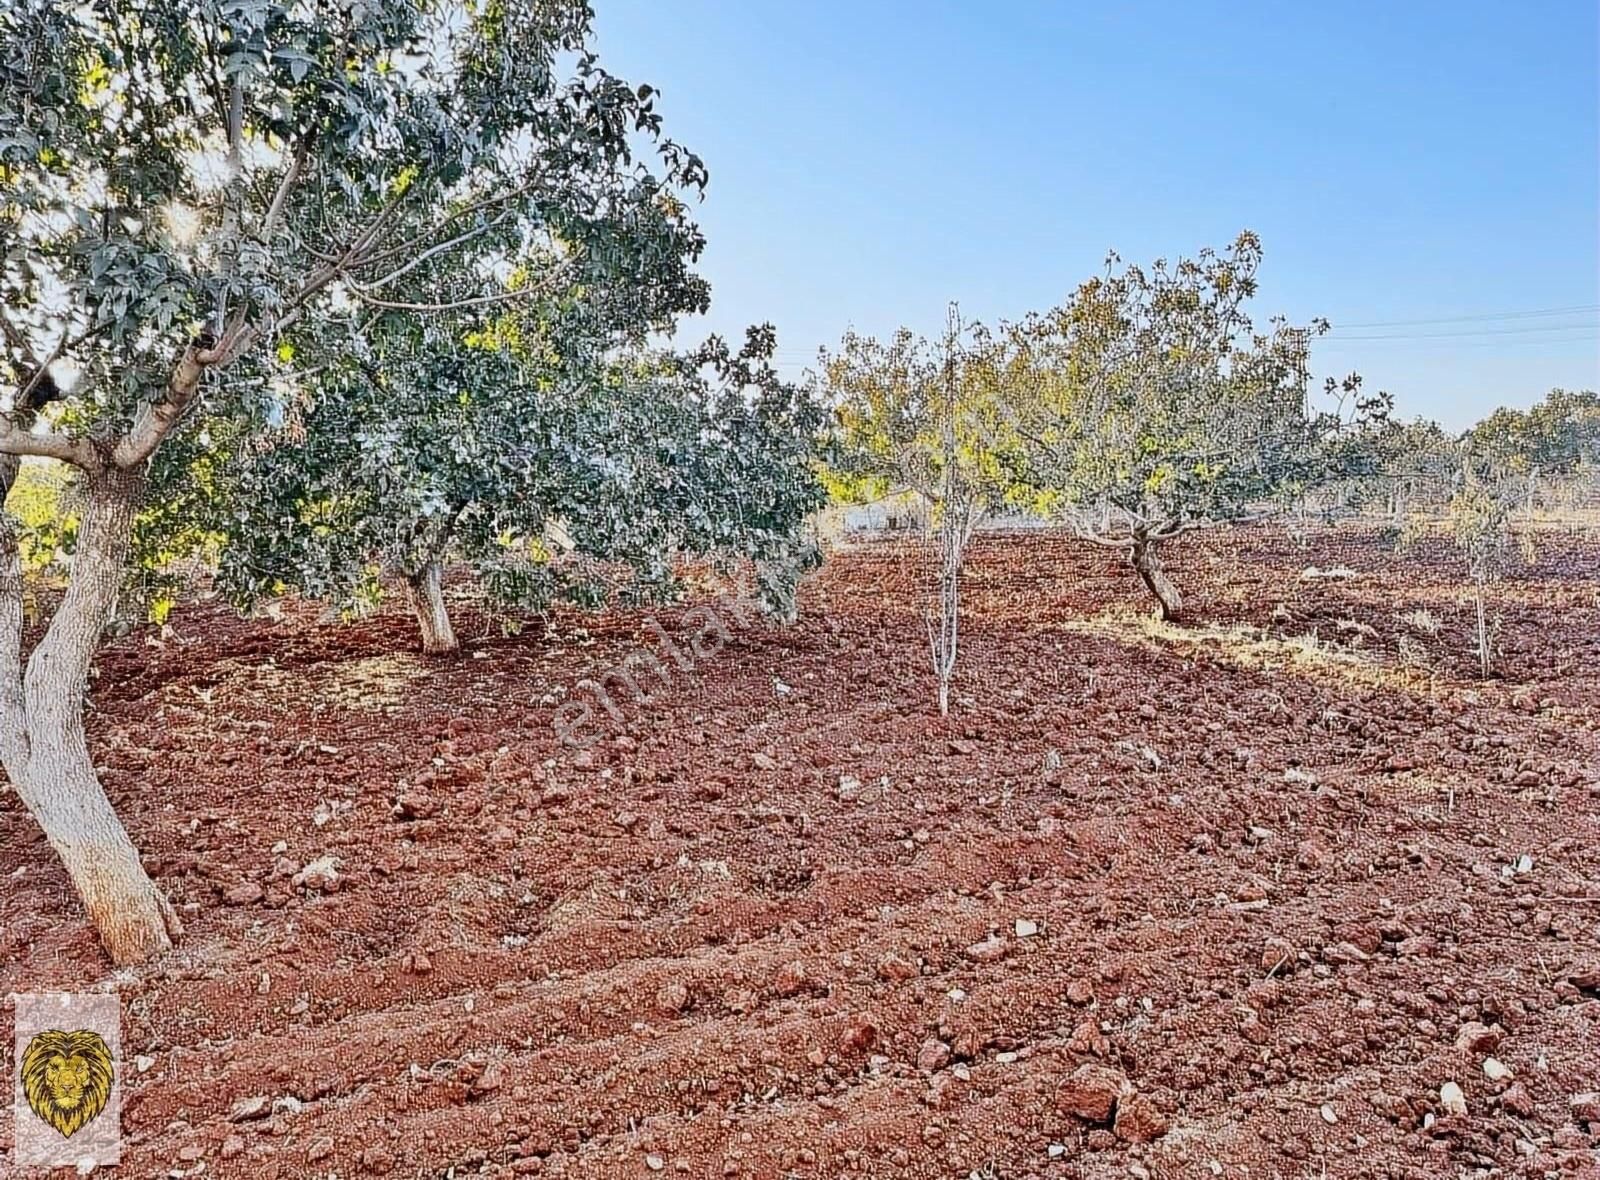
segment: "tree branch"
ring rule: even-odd
[[[202,334],[186,347],[171,376],[165,394],[161,399],[142,404],[132,426],[111,452],[111,460],[118,468],[129,469],[146,460],[171,430],[198,393],[201,379],[206,368],[225,363],[242,350],[242,340],[254,338],[255,328],[244,323],[237,312],[235,322],[219,341]]]
[[[493,294],[439,303],[421,303],[383,300],[370,295],[366,289],[347,279],[352,294],[361,301],[371,306],[385,309],[421,312],[440,312],[496,304],[512,300],[531,297],[547,293],[565,273],[564,268],[537,284]]]
[[[101,469],[100,457],[88,439],[76,438],[54,432],[33,432],[20,427],[9,413],[0,413],[0,454],[49,458],[71,463],[91,472]]]
[[[364,283],[364,289],[371,290],[384,286],[432,258],[454,247],[486,233],[500,225],[510,216],[506,213],[474,229],[439,244],[423,252],[385,275]],[[368,265],[378,260],[376,255],[357,265]]]
[[[537,178],[504,193],[473,202],[450,214],[425,232],[397,245],[367,256],[360,265],[371,265],[408,254],[435,237],[457,221],[483,209],[512,200],[531,191],[538,183]]]
[[[312,134],[308,132],[300,140],[287,170],[274,195],[261,224],[259,235],[264,240],[270,238],[286,207],[289,195],[298,181],[307,160]]]

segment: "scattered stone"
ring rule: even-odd
[[[922,1045],[917,1058],[917,1068],[930,1073],[937,1072],[951,1061],[951,1047],[944,1042],[936,1039],[930,1039]]]
[[[258,882],[251,881],[241,883],[227,890],[224,894],[224,901],[231,906],[249,905],[260,901],[264,896],[264,887]]]
[[[483,1095],[495,1092],[502,1088],[505,1082],[506,1072],[504,1063],[501,1059],[497,1058],[488,1063],[478,1078],[471,1086],[472,1093],[476,1095]]]
[[[848,1050],[863,1050],[871,1047],[877,1039],[878,1031],[870,1019],[863,1016],[852,1017],[845,1028],[841,1038],[842,1046]]]
[[[294,875],[291,882],[295,887],[313,891],[333,892],[337,890],[340,879],[338,870],[342,862],[335,856],[325,855],[310,862]]]
[[[1007,951],[1007,946],[1003,941],[991,935],[988,939],[967,947],[965,953],[968,958],[980,963],[991,963],[996,962],[1003,958]]]
[[[1513,1116],[1528,1118],[1535,1114],[1535,1105],[1522,1082],[1515,1082],[1499,1096],[1502,1109]]]
[[[1429,957],[1435,954],[1438,948],[1438,942],[1435,937],[1428,935],[1416,935],[1404,939],[1398,942],[1396,946],[1397,954],[1402,957]]]
[[[330,1137],[322,1137],[313,1142],[307,1150],[306,1156],[307,1162],[315,1162],[326,1158],[332,1154],[334,1149],[334,1140]]]
[[[1296,954],[1295,948],[1285,940],[1273,939],[1266,944],[1261,955],[1260,963],[1262,970],[1270,974],[1286,971],[1295,960]]]
[[[759,752],[753,755],[752,762],[757,769],[765,771],[775,771],[779,769],[779,764],[776,759],[765,753]]]
[[[1513,1071],[1507,1066],[1496,1058],[1488,1057],[1483,1061],[1482,1068],[1484,1075],[1491,1081],[1498,1082],[1510,1079],[1513,1075]]]
[[[786,963],[778,969],[773,979],[773,985],[776,992],[780,997],[791,997],[806,989],[810,984],[810,979],[804,963],[797,960]]]
[[[1592,1091],[1572,1094],[1569,1101],[1572,1118],[1579,1122],[1600,1123],[1600,1091]]]
[[[840,774],[838,782],[837,795],[843,801],[852,801],[860,797],[862,787],[861,780],[854,775],[846,774]]]
[[[1467,1105],[1463,1089],[1456,1083],[1452,1081],[1442,1085],[1439,1092],[1441,1106],[1446,1113],[1454,1116],[1461,1117],[1467,1115]]]
[[[1371,957],[1352,942],[1344,941],[1323,948],[1323,957],[1325,961],[1337,964],[1348,964],[1365,962]]]
[[[947,744],[948,752],[953,755],[972,755],[977,747],[970,741],[960,739],[952,739]]]
[[[236,1123],[255,1120],[266,1117],[270,1110],[270,1102],[266,1096],[256,1095],[239,1100],[231,1108],[228,1117],[229,1121]]]
[[[1090,1122],[1100,1123],[1109,1122],[1120,1096],[1131,1092],[1131,1085],[1124,1074],[1109,1067],[1084,1063],[1065,1078],[1057,1090],[1055,1100],[1057,1108],[1066,1113]]]
[[[1456,1047],[1462,1051],[1475,1054],[1488,1053],[1495,1049],[1500,1043],[1502,1032],[1498,1025],[1490,1027],[1478,1022],[1465,1022],[1459,1029],[1456,1038]]]
[[[372,1147],[363,1152],[361,1158],[362,1167],[370,1174],[381,1175],[389,1173],[394,1168],[396,1160],[394,1154],[383,1147]]]
[[[392,807],[392,815],[403,822],[429,818],[437,812],[439,802],[430,795],[415,791],[401,793]]]
[[[877,975],[885,981],[904,981],[916,977],[919,972],[916,964],[905,958],[891,953],[884,956],[877,964]]]
[[[230,1135],[224,1141],[220,1150],[220,1156],[224,1159],[231,1159],[243,1154],[246,1149],[245,1139],[238,1135]]]
[[[1168,1121],[1151,1099],[1141,1094],[1133,1093],[1122,1098],[1117,1102],[1114,1129],[1117,1138],[1130,1143],[1147,1143],[1166,1134],[1169,1128]]]
[[[1068,985],[1066,996],[1070,1002],[1076,1005],[1086,1005],[1094,999],[1094,990],[1092,985],[1087,979],[1078,978]]]
[[[1600,992],[1600,962],[1588,962],[1577,965],[1568,972],[1567,982],[1582,991],[1595,991]]]
[[[661,987],[656,994],[656,1005],[661,1011],[674,1014],[683,1013],[689,1006],[691,998],[689,990],[684,984],[677,982],[669,982]]]

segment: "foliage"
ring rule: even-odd
[[[1516,482],[1508,476],[1495,473],[1492,459],[1470,457],[1464,466],[1462,483],[1449,503],[1449,515],[1453,538],[1472,582],[1476,613],[1475,645],[1484,678],[1492,674],[1494,638],[1498,623],[1491,618],[1487,600],[1491,587],[1512,568],[1520,555],[1513,530],[1514,504],[1521,499]]]
[[[1226,251],[1139,267],[1110,256],[1105,275],[1086,281],[1062,307],[1028,320],[1018,329],[1042,378],[1018,387],[1036,396],[1012,407],[1018,431],[1029,445],[1029,484],[1084,531],[1103,539],[1169,536],[1194,525],[1238,520],[1295,499],[1339,469],[1359,470],[1368,460],[1348,436],[1387,413],[1387,397],[1362,395],[1357,376],[1323,388],[1334,404],[1319,410],[1311,402],[1309,343],[1328,327],[1322,320],[1301,328],[1275,317],[1263,331],[1254,327],[1245,306],[1256,293],[1261,246],[1247,231]]]
[[[959,647],[960,583],[968,542],[983,516],[1002,503],[1017,480],[1022,453],[1004,413],[1012,384],[1032,375],[1010,336],[963,323],[952,305],[944,337],[935,344],[902,328],[886,343],[847,332],[838,353],[823,353],[821,382],[836,414],[836,443],[830,475],[831,489],[842,498],[869,499],[909,489],[921,500],[924,541],[932,569],[925,606],[925,620],[941,715],[946,713]]]
[[[660,284],[685,288],[685,244],[698,241],[682,198],[706,183],[700,160],[662,136],[652,88],[629,86],[602,69],[588,46],[592,13],[585,0],[94,0],[81,4],[18,0],[0,8],[0,377],[11,393],[0,412],[0,483],[8,492],[22,455],[74,464],[84,495],[69,587],[44,635],[25,657],[15,621],[0,636],[0,752],[9,778],[56,848],[117,963],[141,962],[171,944],[178,916],[153,885],[97,781],[82,735],[81,706],[95,647],[112,613],[140,499],[139,547],[158,556],[206,539],[187,496],[206,498],[220,459],[254,454],[264,434],[291,423],[323,371],[334,381],[355,381],[342,356],[366,361],[402,352],[389,313],[426,318],[526,306],[559,292],[580,292],[598,274],[648,274],[585,304],[587,316],[626,316]],[[6,577],[5,617],[20,620],[19,579]],[[7,528],[0,563],[16,568]]]
[[[792,614],[794,583],[810,562],[800,526],[820,497],[810,464],[819,411],[771,369],[772,330],[756,328],[737,355],[716,339],[688,355],[632,350],[610,360],[569,334],[547,332],[535,348],[507,322],[474,326],[458,322],[455,336],[406,323],[384,341],[393,351],[350,356],[322,374],[317,394],[273,444],[239,456],[233,468],[221,577],[233,595],[246,602],[289,586],[348,604],[369,600],[381,571],[411,575],[449,555],[466,559],[498,602],[537,609],[557,597],[595,607],[614,598],[641,600],[673,594],[674,560],[687,553],[758,562],[765,599],[777,613]],[[577,353],[564,358],[552,346],[557,336]]]
[[[960,326],[952,308],[952,327],[938,343],[902,328],[885,342],[847,331],[837,352],[823,352],[816,392],[834,408],[836,441],[827,470],[830,489],[840,499],[862,501],[909,489],[934,511],[953,488],[976,503],[980,514],[1002,503],[1016,480],[1022,452],[1005,419],[1004,381],[1016,372],[1007,339],[977,325]]]
[[[70,550],[79,523],[72,502],[75,491],[69,469],[55,464],[33,462],[22,464],[7,501],[7,508],[15,519],[23,571],[33,574],[56,572],[61,565],[63,555]]]
[[[76,433],[129,419],[137,402],[166,385],[180,344],[200,325],[216,336],[318,334],[317,300],[337,286],[346,314],[358,307],[481,297],[486,266],[542,239],[574,257],[611,261],[626,228],[671,201],[666,182],[701,183],[700,161],[667,140],[660,147],[666,181],[631,167],[633,134],[660,130],[650,87],[631,88],[604,72],[585,47],[590,15],[587,4],[535,2],[458,6],[391,0],[360,4],[190,0],[66,7],[40,0],[20,0],[0,17],[0,34],[10,49],[0,70],[0,153],[8,194],[0,219],[13,374],[26,378],[20,340],[70,361],[77,395],[63,421]],[[269,421],[282,415],[280,365],[268,362],[230,383],[228,408]],[[563,86],[554,70],[559,59],[576,54],[577,77]],[[508,294],[504,282],[490,282],[491,297]]]

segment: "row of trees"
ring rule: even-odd
[[[51,521],[32,523],[72,552],[66,587],[40,638],[25,641],[24,544],[11,514],[0,523],[0,756],[8,778],[55,848],[114,962],[137,963],[169,946],[180,926],[95,778],[81,713],[91,661],[130,572],[200,548],[241,603],[294,588],[349,604],[373,597],[391,573],[407,588],[429,651],[456,646],[440,587],[446,559],[464,559],[494,596],[520,604],[670,593],[673,558],[687,551],[755,563],[762,593],[776,611],[792,610],[792,584],[813,556],[800,525],[822,498],[810,458],[821,416],[812,400],[775,375],[771,329],[681,352],[649,346],[709,298],[693,268],[704,244],[686,205],[707,183],[702,161],[664,135],[653,88],[612,77],[593,56],[586,0],[503,0],[465,3],[148,0],[75,6],[20,0],[0,8],[0,379],[0,486],[8,497],[25,459],[69,469]]]
[[[927,625],[940,709],[947,712],[958,637],[961,566],[973,530],[987,514],[1013,508],[1065,523],[1086,541],[1122,552],[1168,622],[1183,618],[1183,595],[1162,564],[1162,547],[1184,532],[1298,511],[1329,517],[1379,504],[1400,519],[1430,504],[1447,512],[1478,596],[1479,644],[1487,674],[1489,645],[1483,591],[1515,550],[1509,540],[1516,500],[1530,504],[1541,483],[1600,468],[1600,398],[1557,390],[1530,411],[1500,410],[1463,436],[1451,436],[1435,423],[1394,420],[1389,395],[1365,393],[1359,375],[1313,382],[1309,350],[1328,322],[1295,325],[1277,316],[1258,326],[1249,315],[1262,255],[1259,239],[1246,231],[1227,250],[1141,267],[1110,258],[1104,273],[1082,284],[1061,307],[992,329],[962,322],[954,308],[943,337],[935,343],[902,329],[886,342],[851,334],[821,358],[816,388],[838,411],[834,490],[856,499],[908,491],[920,502],[930,553]]]

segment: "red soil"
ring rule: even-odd
[[[0,794],[0,991],[113,987],[125,1000],[124,1175],[251,1177],[492,1175],[822,1177],[1317,1177],[1594,1176],[1598,1163],[1600,1019],[1600,547],[1564,542],[1503,590],[1506,680],[1475,682],[1465,603],[1443,550],[1396,559],[1370,538],[1326,537],[1307,551],[1260,531],[1185,541],[1168,562],[1210,632],[1187,636],[1142,625],[1136,580],[1113,556],[1053,536],[983,538],[970,570],[957,701],[948,724],[936,717],[907,549],[881,542],[839,552],[807,586],[803,622],[787,630],[755,624],[626,714],[586,756],[558,744],[552,724],[560,695],[650,640],[643,612],[557,618],[508,638],[460,603],[463,658],[424,662],[402,613],[339,626],[303,607],[280,622],[238,620],[211,603],[180,606],[171,639],[137,632],[102,653],[89,726],[108,790],[189,927],[181,948],[150,969],[110,971],[50,851],[12,793]],[[325,854],[339,858],[337,889],[294,888],[291,873]],[[1445,1112],[1438,1088],[1453,1080],[1466,1092],[1466,1116]],[[696,626],[673,610],[658,616],[681,646]],[[1339,564],[1356,578],[1305,581],[1302,568]],[[10,1148],[10,1107],[0,1110],[0,1160]],[[1514,1073],[1492,1082],[1482,1068],[1491,1054]],[[235,1123],[229,1112],[259,1096],[264,1109]],[[1424,606],[1441,628],[1401,618]]]

